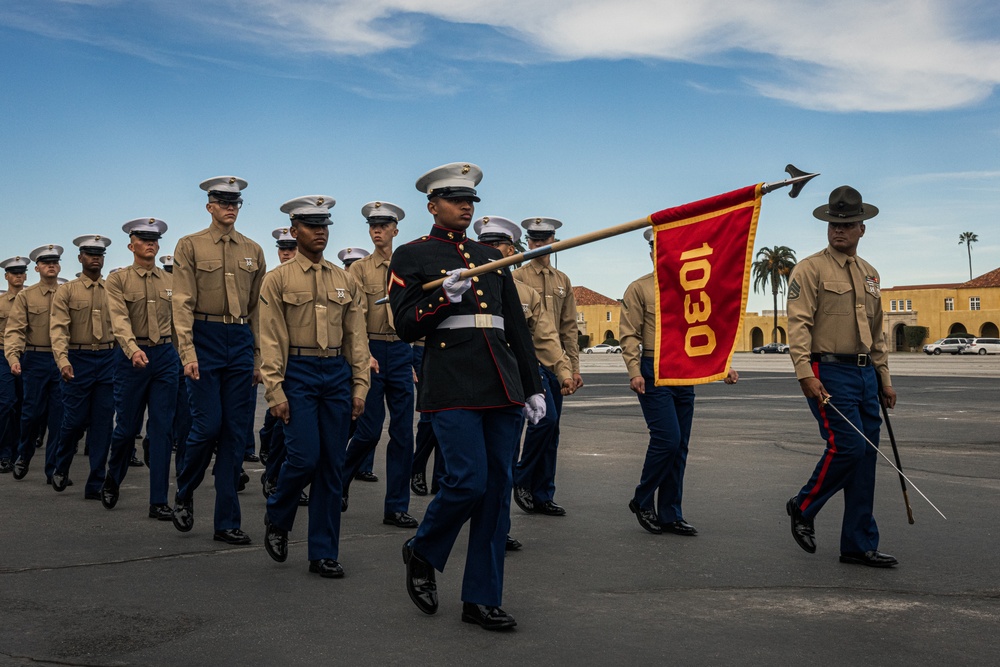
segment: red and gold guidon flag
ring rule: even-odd
[[[653,228],[657,310],[655,362],[656,386],[694,385],[715,381],[726,376],[741,325],[749,290],[751,261],[762,195],[758,184],[713,197],[660,211],[649,216]]]

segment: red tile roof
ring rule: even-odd
[[[618,301],[605,296],[587,288],[582,286],[574,286],[573,289],[575,299],[578,306],[601,305],[618,305]]]
[[[1000,268],[998,268],[984,274],[962,284],[961,287],[966,288],[977,288],[1000,287]]]

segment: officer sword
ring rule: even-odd
[[[830,407],[862,437],[899,475],[901,479],[905,479],[909,483],[942,518],[947,519],[946,517],[928,497],[875,445],[865,435],[861,430],[848,419],[843,414],[830,400],[832,397],[828,395],[822,402],[822,405]]]

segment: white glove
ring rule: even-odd
[[[530,424],[535,425],[546,416],[546,407],[544,394],[540,393],[529,396],[526,401],[523,409],[523,413],[525,417]]]
[[[461,301],[463,293],[471,287],[472,282],[471,278],[462,279],[459,274],[464,270],[460,268],[447,271],[447,276],[443,282],[442,287],[450,303],[457,303]]]

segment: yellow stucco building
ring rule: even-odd
[[[890,350],[899,351],[907,350],[904,334],[904,326],[922,326],[928,329],[927,343],[951,335],[963,333],[979,337],[1000,337],[1000,267],[965,283],[903,286],[882,289],[885,328]]]

